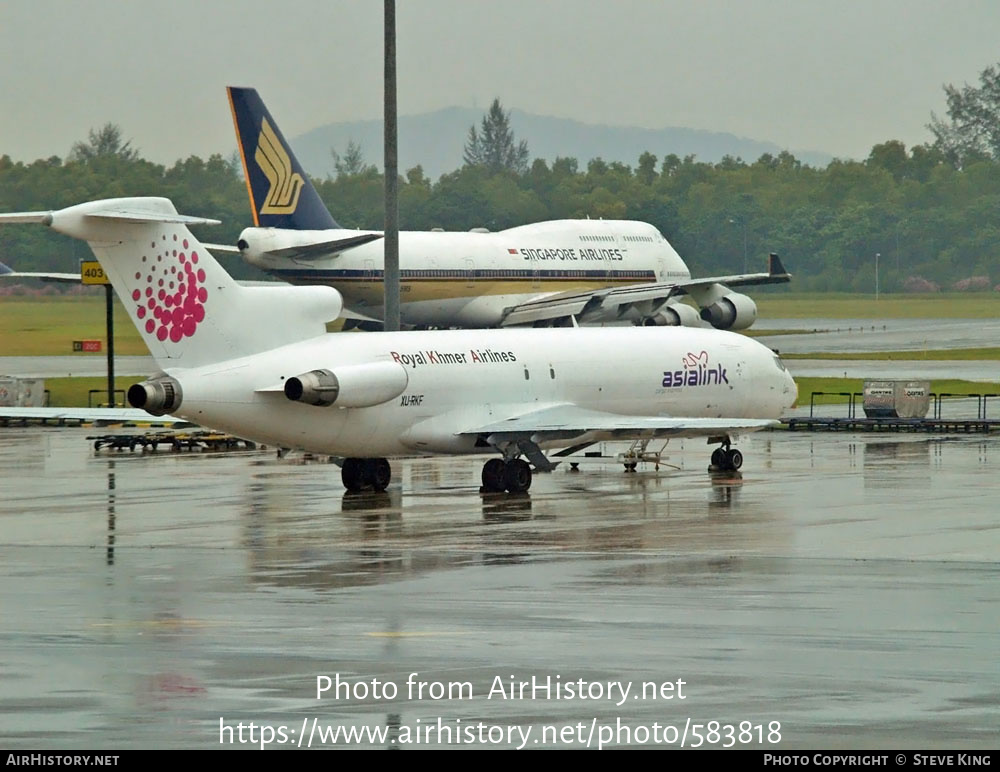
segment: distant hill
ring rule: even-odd
[[[778,154],[783,148],[773,143],[743,138],[731,134],[676,127],[657,129],[587,124],[579,121],[532,114],[514,108],[511,112],[511,124],[517,139],[527,140],[531,158],[545,158],[550,162],[558,156],[577,158],[583,170],[590,159],[600,157],[606,161],[619,161],[634,167],[641,152],[650,151],[660,159],[671,152],[681,157],[692,154],[700,161],[716,162],[728,154],[752,162],[765,153]],[[451,107],[423,114],[399,117],[399,165],[400,173],[420,163],[426,175],[433,180],[460,167],[469,127],[480,123],[485,110],[471,108]],[[310,175],[321,177],[334,173],[331,148],[342,154],[351,140],[360,145],[366,163],[383,166],[383,132],[381,119],[325,125],[289,140],[295,152]],[[792,151],[796,158],[812,166],[826,167],[832,155],[809,151]]]

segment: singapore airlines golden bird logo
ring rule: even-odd
[[[254,158],[271,185],[260,209],[260,214],[288,214],[295,211],[304,182],[300,174],[292,172],[291,161],[288,153],[282,145],[268,121],[264,118]]]

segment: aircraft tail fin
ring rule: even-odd
[[[327,286],[294,287],[280,284],[273,287],[245,287],[237,284],[188,229],[189,225],[214,223],[218,221],[179,215],[169,199],[145,197],[94,201],[51,212],[0,215],[0,224],[33,222],[45,224],[57,231],[87,241],[160,368],[202,366],[253,354],[326,333],[325,323],[339,317],[343,300],[336,290]]]
[[[255,89],[251,88],[227,87],[239,149],[244,169],[255,225],[259,227],[274,227],[301,230],[323,230],[340,228],[326,207]]]

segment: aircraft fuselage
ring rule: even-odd
[[[655,227],[643,222],[602,220],[559,220],[521,226],[494,233],[470,232],[400,232],[401,312],[403,324],[479,328],[499,326],[507,308],[553,293],[649,283],[690,280],[690,272],[682,259]],[[271,256],[268,251],[359,235],[365,231],[297,231],[269,228],[248,228],[240,235],[245,259],[276,277],[294,284],[329,284],[339,290],[352,310],[380,319],[383,309],[384,244],[381,239],[329,256],[308,259]]]
[[[754,340],[734,333],[667,327],[629,328],[498,330],[485,334],[475,330],[327,335],[227,363],[194,369],[171,368],[166,371],[182,385],[183,403],[176,415],[207,426],[276,445],[324,454],[378,457],[414,454],[496,452],[467,430],[551,406],[569,404],[578,408],[630,416],[685,416],[774,419],[795,400],[795,384],[772,351]],[[319,368],[344,374],[361,365],[372,365],[397,385],[382,403],[360,408],[326,407],[290,401],[281,388],[288,379]],[[351,394],[347,379],[342,379],[342,398],[364,400],[379,383],[378,379]],[[615,432],[561,438],[557,445],[619,437]]]

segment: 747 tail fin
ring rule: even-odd
[[[284,228],[298,230],[323,230],[340,228],[320,198],[255,89],[228,86],[227,90],[256,226]]]

